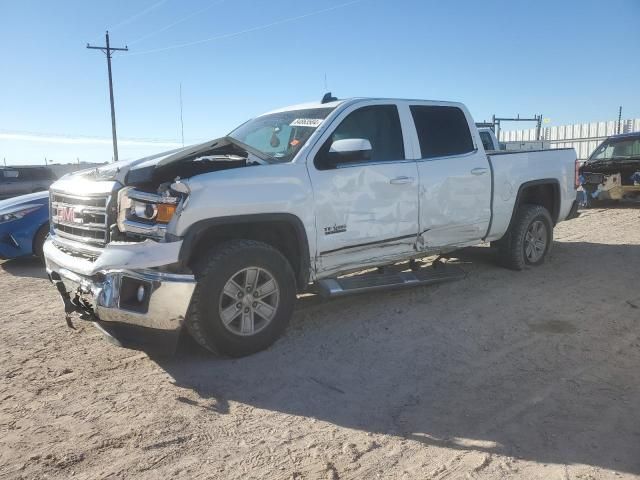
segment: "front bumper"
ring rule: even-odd
[[[176,261],[180,245],[173,245],[169,251],[164,243],[150,242],[145,245],[145,256],[148,261],[146,267],[137,254],[140,250],[140,244],[120,244],[111,249],[107,247],[97,260],[91,261],[71,254],[57,246],[55,237],[46,241],[44,250],[47,272],[51,280],[56,286],[64,303],[67,316],[77,312],[82,319],[96,322],[113,336],[119,325],[135,328],[142,337],[145,330],[177,338],[182,328],[195,286],[194,275],[161,272],[153,268],[157,266],[160,257],[164,257],[166,265]],[[130,339],[125,343],[135,346],[135,342]],[[172,255],[166,256],[171,251],[175,251],[175,260]],[[141,337],[140,345],[147,342]]]

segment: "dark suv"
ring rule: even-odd
[[[50,185],[57,179],[51,169],[47,167],[0,167],[0,199],[4,199],[30,193],[48,190]]]
[[[620,200],[624,198],[640,198],[640,132],[636,132],[609,137],[598,147],[580,169],[579,173],[581,182],[590,202],[594,200]]]

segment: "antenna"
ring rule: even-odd
[[[335,101],[338,99],[336,97],[332,96],[331,92],[326,92],[321,101],[322,105],[323,104]]]
[[[182,147],[184,147],[184,134],[183,115],[183,111],[182,90],[182,83],[180,82],[179,96],[180,98],[180,111],[181,131]]]

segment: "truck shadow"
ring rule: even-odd
[[[4,271],[13,276],[32,278],[37,278],[46,279],[47,275],[43,261],[36,257],[22,257],[19,258],[3,261],[0,266]]]
[[[494,266],[490,248],[465,249],[458,257],[470,274],[465,280],[439,286],[357,296],[330,301],[310,297],[301,299],[288,334],[269,350],[241,359],[214,359],[194,347],[175,358],[155,359],[182,387],[193,389],[205,402],[217,405],[216,414],[224,413],[232,401],[259,408],[323,420],[342,427],[390,435],[440,447],[508,455],[541,463],[582,464],[640,474],[640,313],[640,293],[637,288],[640,246],[556,242],[552,257],[542,267],[514,273]]]

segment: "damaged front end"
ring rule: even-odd
[[[65,177],[52,186],[50,196],[51,234],[44,247],[47,272],[62,298],[68,325],[73,326],[73,317],[94,322],[104,331],[126,346],[137,346],[133,339],[147,340],[159,336],[168,349],[174,348],[186,317],[195,284],[193,273],[178,261],[182,239],[171,234],[182,212],[189,202],[189,178],[200,174],[261,164],[252,153],[225,138],[206,144],[132,162],[108,166]],[[120,341],[121,331],[145,329],[145,335],[136,334],[126,341]]]
[[[586,196],[587,203],[597,200],[612,200],[635,199],[640,198],[640,133],[635,133],[618,135],[607,138],[593,153],[579,171],[579,182]]]
[[[586,194],[591,201],[596,200],[603,201],[610,200],[636,199],[640,198],[640,160],[621,165],[618,161],[613,164],[603,165],[599,165],[596,163],[587,163],[581,168],[580,177],[580,182]]]

